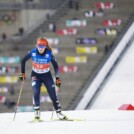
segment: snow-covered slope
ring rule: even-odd
[[[3,134],[133,134],[134,132],[134,113],[133,111],[129,111],[109,110],[82,110],[80,111],[64,111],[62,112],[68,116],[68,117],[73,118],[85,119],[85,121],[48,121],[51,117],[52,113],[53,112],[42,112],[41,115],[42,119],[47,120],[47,121],[38,123],[29,123],[29,122],[33,117],[33,113],[29,112],[23,113],[17,113],[16,116],[15,121],[13,121],[14,113],[8,113],[0,114],[0,133]],[[56,114],[54,114],[54,118],[56,118]]]
[[[95,99],[94,100],[92,106],[89,107],[92,109],[117,109],[123,104],[134,104],[134,40],[132,44],[123,56],[122,58],[116,67],[112,72],[105,84],[104,84],[102,88]]]

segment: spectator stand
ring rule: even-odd
[[[71,11],[64,7],[54,15],[49,18],[49,22],[51,23],[56,22],[56,25],[57,29],[61,29],[62,33],[62,34],[57,36],[57,34],[48,30],[48,21],[44,22],[42,26],[41,24],[38,29],[37,29],[25,40],[18,45],[20,49],[25,51],[26,53],[31,47],[31,43],[34,47],[36,38],[40,35],[40,30],[43,30],[45,33],[45,37],[55,38],[55,37],[59,39],[60,42],[56,45],[56,44],[52,46],[60,49],[59,53],[55,55],[60,66],[67,66],[63,71],[67,70],[67,72],[61,73],[60,74],[61,79],[64,84],[61,85],[62,93],[62,97],[65,99],[61,99],[61,103],[63,107],[63,109],[73,109],[70,106],[80,91],[83,91],[83,87],[89,77],[91,78],[97,66],[104,58],[105,55],[103,51],[104,47],[105,44],[109,45],[113,39],[111,36],[98,36],[96,32],[97,28],[116,28],[114,27],[106,27],[101,25],[101,20],[105,18],[106,19],[116,18],[115,17],[115,16],[109,15],[112,10],[115,8],[107,10],[103,9],[105,14],[103,17],[94,17],[94,19],[83,16],[83,11],[90,10],[90,6],[92,6],[91,1],[87,0],[85,1],[79,1],[80,7],[80,8],[84,8],[81,10],[77,10],[71,9]],[[65,20],[70,20],[70,18],[74,18],[74,17],[80,20],[86,20],[88,25],[84,26],[80,26],[65,27]],[[28,77],[28,82],[24,84],[27,92],[25,92],[25,97],[22,97],[21,105],[22,103],[22,105],[27,104],[27,105],[31,104],[31,100],[30,99],[26,101],[25,101],[27,97],[31,97],[31,86],[27,84],[30,81]],[[77,54],[75,40],[76,39],[78,38],[82,38],[86,44],[77,44],[77,47],[82,47],[78,52]],[[65,30],[65,33],[62,30],[68,28],[75,28],[78,30],[77,34],[71,35],[72,34],[69,35],[67,30]],[[47,102],[45,102],[45,107],[44,104],[42,110],[47,110],[52,108],[51,104]],[[68,67],[69,66],[77,66],[78,70],[77,69],[77,73],[73,72],[71,73]],[[84,38],[95,38],[97,42],[97,44],[88,44],[89,42],[90,41]],[[30,70],[31,68],[30,64],[28,64],[28,72],[25,73],[29,75]],[[85,47],[92,47],[96,47],[97,45],[97,51],[94,48],[91,48],[94,50],[88,49],[90,48],[85,49]],[[116,17],[122,19],[119,15],[116,11]],[[19,85],[14,88],[19,89]],[[66,61],[70,61],[67,64]],[[120,4],[118,4],[122,6],[124,5]],[[65,60],[66,56],[68,56],[67,59],[66,58]],[[93,54],[89,53],[94,52]],[[86,9],[83,7],[87,7]],[[96,54],[95,51],[98,52]],[[63,34],[67,33],[66,35]],[[21,48],[22,45],[22,49]]]
[[[122,24],[122,20],[120,19],[104,19],[103,21],[102,19],[101,25],[106,27],[107,26],[112,27],[116,26],[120,26]]]
[[[89,10],[84,12],[84,16],[87,17],[103,17],[105,14],[103,10],[101,9],[95,9],[93,10]]]
[[[96,31],[97,34],[101,36],[116,36],[117,34],[117,29],[115,28],[98,28]]]
[[[95,2],[94,5],[97,9],[112,9],[114,7],[114,3],[110,2]]]
[[[58,29],[56,32],[57,35],[76,35],[77,33],[77,29],[75,28],[66,28],[62,29]]]
[[[6,107],[3,109],[7,109],[6,108],[10,110],[12,110],[16,104],[16,100],[14,100],[15,95],[15,91],[16,92],[14,87],[18,82],[18,73],[19,69],[17,65],[20,61],[20,57],[19,56],[3,57],[1,55],[0,60],[0,65],[1,63],[0,70],[0,75],[1,73],[0,79],[0,83],[1,85],[0,90],[1,95],[2,93],[1,100],[1,105],[3,105]]]

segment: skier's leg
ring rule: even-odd
[[[56,94],[55,87],[53,80],[54,79],[48,79],[47,83],[45,84],[46,88],[51,100],[52,100],[53,105],[56,111],[61,111],[61,106],[58,99]]]
[[[43,73],[42,80],[42,81],[46,87],[46,88],[51,100],[52,100],[53,105],[56,111],[61,111],[61,107],[58,99],[56,93],[55,89],[55,85],[51,74],[52,73],[48,72],[44,74]]]
[[[33,96],[33,104],[35,112],[35,118],[40,118],[40,92],[41,82],[35,77],[37,76],[32,76],[32,82]]]
[[[63,114],[61,112],[61,107],[58,99],[56,93],[55,89],[55,85],[52,77],[50,72],[48,72],[46,77],[46,75],[45,75],[44,79],[45,77],[48,78],[43,81],[45,85],[49,95],[53,103],[53,105],[56,111],[58,118],[62,119],[66,119],[67,117]]]

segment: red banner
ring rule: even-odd
[[[77,72],[78,68],[77,66],[60,66],[59,69],[60,74],[61,73],[70,72]]]
[[[56,34],[59,35],[76,35],[77,33],[77,29],[75,28],[67,28],[65,29],[60,29],[56,31]]]
[[[122,23],[121,19],[112,19],[110,20],[104,20],[100,23],[104,26],[117,26],[121,25],[121,21]]]
[[[101,9],[112,9],[114,4],[110,2],[97,2],[94,4],[96,8]]]

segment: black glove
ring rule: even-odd
[[[26,80],[25,73],[20,73],[19,78],[19,80],[23,81]]]
[[[61,83],[61,81],[59,77],[56,77],[56,86],[59,87],[60,87]]]

